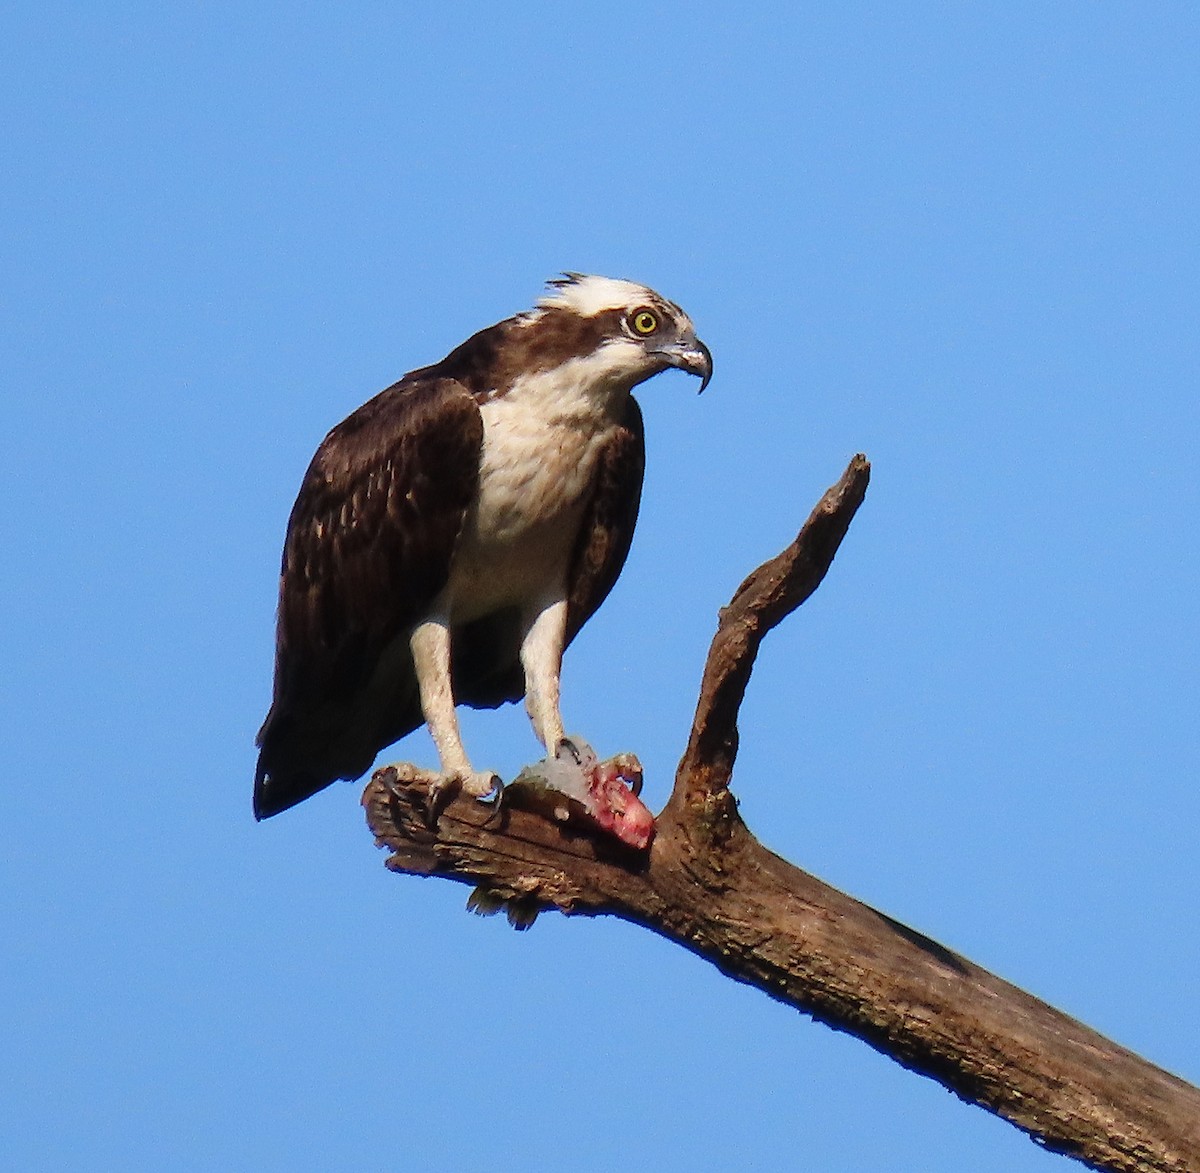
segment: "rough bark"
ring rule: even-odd
[[[650,852],[633,853],[610,841],[571,832],[532,812],[512,808],[494,820],[480,803],[457,800],[430,830],[423,815],[430,775],[407,765],[377,771],[364,793],[368,822],[394,871],[456,879],[476,886],[470,904],[482,912],[506,907],[513,923],[523,928],[545,907],[571,914],[612,914],[645,926],[714,963],[721,971],[861,1039],[903,1065],[937,1080],[965,1100],[996,1112],[1046,1147],[1101,1170],[1200,1172],[1200,1091],[934,942],[803,872],[762,847],[742,821],[729,785],[737,744],[737,715],[759,644],[768,631],[807,598],[821,582],[866,490],[870,465],[858,455],[817,506],[792,545],[748,577],[722,612],[707,662],[690,739]]]

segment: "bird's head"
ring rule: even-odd
[[[569,273],[549,283],[549,290],[527,319],[546,335],[558,331],[576,336],[579,361],[594,365],[598,376],[629,388],[669,368],[676,368],[701,378],[700,392],[711,379],[713,367],[710,350],[697,336],[691,320],[681,308],[645,286],[623,280]]]

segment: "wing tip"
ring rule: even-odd
[[[261,755],[255,773],[252,807],[253,815],[257,823],[273,817],[305,800],[331,784],[332,778],[319,778],[307,772],[274,772]]]
[[[278,808],[268,800],[269,781],[270,777],[263,761],[263,756],[261,752],[255,772],[252,805],[253,816],[256,822],[260,822],[264,819],[280,812],[282,808]]]

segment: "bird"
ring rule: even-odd
[[[645,465],[644,427],[633,387],[672,367],[697,376],[702,392],[712,377],[712,356],[681,307],[636,282],[568,272],[550,281],[534,307],[477,332],[437,363],[411,371],[349,415],[326,435],[307,469],[287,524],[279,586],[272,703],[258,735],[252,811],[258,821],[276,815],[341,779],[361,778],[383,749],[426,724],[441,763],[437,785],[487,800],[502,788],[495,771],[475,769],[462,741],[455,706],[490,708],[523,698],[535,734],[551,759],[585,759],[588,748],[565,736],[560,704],[562,653],[611,591],[626,561],[639,508]]]

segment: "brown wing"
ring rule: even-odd
[[[567,644],[571,641],[611,591],[625,563],[630,547],[638,513],[645,466],[644,428],[640,408],[636,400],[630,396],[620,427],[601,455],[594,491],[582,523],[572,565],[567,626]]]
[[[409,377],[376,396],[328,434],[310,465],[288,523],[280,582],[274,701],[257,739],[261,749],[255,783],[254,810],[259,819],[280,812],[339,778],[356,778],[366,771],[380,749],[422,723],[407,635],[444,587],[465,514],[477,491],[483,426],[474,398],[454,379]]]

